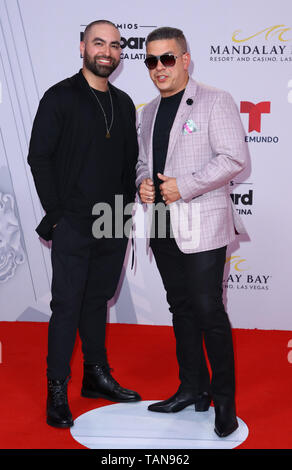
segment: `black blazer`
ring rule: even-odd
[[[92,137],[96,131],[96,117],[97,109],[95,99],[81,70],[77,74],[58,83],[47,90],[40,102],[33,124],[29,148],[28,160],[33,176],[39,198],[46,214],[36,229],[37,233],[45,240],[51,240],[53,225],[57,223],[63,214],[63,203],[70,194],[74,186],[81,168],[83,156],[89,151]],[[135,180],[135,168],[138,156],[138,146],[136,128],[136,111],[132,99],[124,92],[109,84],[111,93],[116,95],[122,116],[120,121],[126,138],[126,163],[123,177],[124,203],[134,202],[136,193]]]

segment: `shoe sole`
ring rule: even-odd
[[[215,427],[214,429],[215,433],[219,436],[217,437],[226,437],[231,434],[239,427],[238,424],[231,429],[227,431],[223,432],[220,433]]]
[[[182,406],[180,406],[174,409],[169,410],[155,409],[151,408],[151,404],[148,408],[149,411],[164,413],[174,413],[179,412],[186,408],[188,406],[195,404],[195,402],[194,401]]]
[[[73,421],[69,423],[58,423],[54,421],[47,419],[47,424],[53,427],[58,428],[59,428],[63,429],[72,427],[74,425],[74,421]]]
[[[119,400],[112,397],[106,396],[108,395],[99,394],[90,391],[82,390],[81,392],[81,396],[87,398],[91,398],[95,399],[100,398],[107,399],[107,400],[119,403],[120,402],[132,402],[141,401],[141,399],[140,397],[129,399],[121,399]]]

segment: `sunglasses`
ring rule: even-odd
[[[158,61],[160,61],[164,67],[172,67],[175,65],[177,57],[178,58],[185,54],[184,53],[179,56],[176,56],[170,53],[168,54],[163,54],[159,56],[150,56],[146,58],[144,62],[147,68],[151,70],[155,69],[157,67]]]

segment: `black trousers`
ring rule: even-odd
[[[107,302],[114,296],[120,276],[128,242],[128,238],[107,238],[96,239],[91,235],[85,235],[70,226],[66,218],[62,218],[55,229],[53,235],[51,256],[52,262],[52,294],[51,307],[52,313],[49,324],[47,366],[47,375],[49,379],[60,380],[65,379],[70,373],[70,363],[78,329],[81,340],[83,356],[86,362],[106,364],[107,360],[105,340],[107,313]]]
[[[203,391],[209,391],[210,385],[214,403],[221,403],[234,399],[235,388],[234,361],[232,332],[222,299],[222,284],[226,253],[226,247],[208,251],[191,254],[184,254],[179,249],[173,237],[166,238],[153,238],[150,243],[166,292],[167,298],[173,318],[173,325],[176,342],[176,351],[179,368],[180,388],[199,393]],[[204,339],[205,345],[212,373],[211,385],[202,345]]]

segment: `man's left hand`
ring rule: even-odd
[[[162,197],[166,205],[167,205],[180,199],[181,197],[177,186],[176,179],[175,177],[170,177],[163,175],[160,173],[158,173],[158,178],[164,182],[159,186]]]

